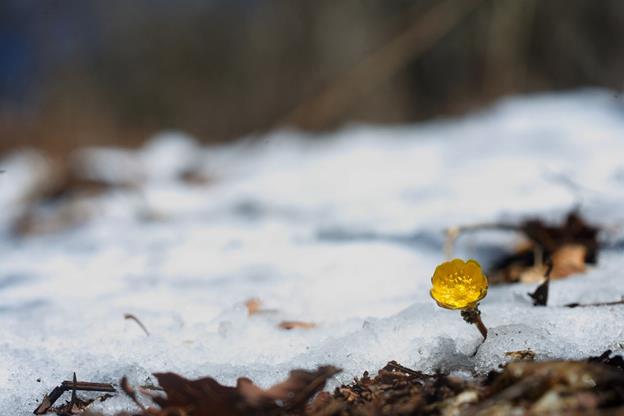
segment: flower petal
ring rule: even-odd
[[[478,262],[472,259],[465,262],[460,259],[455,259],[438,265],[432,277],[432,288],[429,293],[439,306],[449,309],[466,309],[472,307],[487,295],[488,284],[486,276],[484,275]]]

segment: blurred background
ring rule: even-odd
[[[624,292],[624,157],[624,0],[0,0],[0,393],[0,409],[13,416],[31,415],[36,402],[75,372],[84,381],[117,382],[125,373],[133,386],[150,384],[153,371],[177,371],[189,377],[212,376],[233,385],[237,376],[247,376],[268,388],[293,369],[332,364],[345,370],[336,386],[394,359],[424,373],[445,370],[485,374],[508,360],[507,351],[534,350],[537,358],[586,358],[608,350],[624,354],[623,308],[531,308],[528,285],[493,289],[484,306],[485,322],[498,333],[475,355],[482,336],[453,313],[439,310],[429,296],[431,273],[445,257],[446,237],[465,225],[501,223],[504,228],[460,237],[455,255],[476,259],[508,280],[544,276],[543,257],[571,247],[573,270],[592,270],[587,276],[551,284],[549,305],[619,302]],[[560,235],[565,246],[531,244],[512,230],[534,216],[555,228],[535,227],[545,241]],[[577,206],[588,224],[608,234],[595,267],[595,232],[564,216]],[[547,93],[491,107],[501,97]],[[124,314],[139,317],[153,336],[149,337]],[[106,400],[101,409],[135,409]],[[458,117],[485,108],[495,108],[480,117]],[[447,117],[449,122],[418,123]]]
[[[65,154],[77,146],[106,144],[136,146],[161,129],[180,129],[206,142],[221,142],[290,124],[308,130],[328,130],[349,122],[400,123],[472,111],[506,94],[597,86],[611,88],[617,95],[624,80],[624,1],[552,0],[547,2],[534,0],[322,0],[314,1],[292,0],[148,0],[92,2],[81,0],[3,0],[0,4],[0,153],[21,146],[37,146],[53,154]]]

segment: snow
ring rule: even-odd
[[[580,205],[583,216],[605,227],[604,240],[620,242],[624,217],[624,103],[608,91],[589,91],[510,98],[480,113],[461,118],[395,127],[356,125],[322,136],[284,130],[218,147],[202,147],[189,136],[166,131],[138,150],[102,148],[82,150],[73,159],[84,176],[118,186],[78,201],[89,214],[80,224],[60,231],[15,238],[9,228],[47,178],[50,162],[33,150],[15,153],[0,161],[0,210],[0,376],[0,408],[4,414],[29,415],[43,396],[76,371],[80,380],[116,383],[125,374],[134,385],[154,382],[153,371],[176,371],[188,377],[211,376],[231,385],[238,376],[248,376],[265,387],[284,378],[290,369],[332,364],[345,370],[332,381],[332,386],[393,360],[422,371],[446,370],[473,374],[487,372],[509,359],[504,353],[531,348],[538,358],[581,358],[607,350],[624,351],[624,307],[561,308],[569,302],[603,302],[619,300],[624,291],[621,243],[602,252],[597,266],[584,274],[551,283],[549,308],[534,308],[526,295],[536,284],[492,287],[481,308],[490,335],[483,345],[476,327],[465,324],[457,312],[440,309],[429,297],[430,277],[436,265],[443,260],[443,230],[447,227],[478,222],[517,221],[535,215],[558,222],[570,208]],[[461,236],[456,255],[476,258],[487,265],[500,246],[512,248],[517,236],[489,231]],[[133,406],[121,395],[94,407],[109,414]],[[276,326],[285,319],[316,322],[314,329],[285,331]],[[249,317],[244,302],[257,297],[269,311]],[[209,179],[205,184],[190,184],[179,179],[189,169]],[[151,335],[147,337],[136,323],[122,317],[131,312],[145,324]],[[48,206],[52,215],[62,207]]]

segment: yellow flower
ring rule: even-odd
[[[469,309],[473,307],[482,299],[487,295],[488,283],[487,278],[482,271],[478,262],[472,259],[465,262],[458,258],[438,265],[432,277],[432,288],[430,292],[431,296],[441,307],[449,309]]]

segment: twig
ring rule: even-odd
[[[106,383],[99,383],[79,381],[63,381],[61,385],[65,390],[69,390],[73,388],[76,390],[81,391],[106,392],[113,393],[117,391],[112,384]]]
[[[81,382],[76,380],[74,372],[74,377],[72,381],[63,381],[60,386],[55,387],[50,394],[46,395],[39,406],[32,412],[37,415],[45,414],[66,391],[72,391],[72,403],[75,402],[75,391],[89,391],[113,393],[117,392],[111,384],[103,383]]]
[[[136,322],[141,328],[148,337],[150,334],[144,325],[135,315],[126,313],[125,315],[124,313],[124,319],[128,320],[132,320]]]
[[[606,302],[593,303],[589,304],[571,303],[563,306],[570,308],[581,307],[594,307],[609,306],[620,305],[624,305],[624,298],[618,301]]]
[[[72,393],[70,403],[70,407],[74,405],[76,402],[76,391],[77,379],[75,371],[73,374],[72,384],[72,388],[71,386]]]
[[[33,413],[37,415],[45,414],[61,396],[66,390],[62,386],[58,386],[53,389],[51,393],[47,395],[45,395],[40,405],[35,409]]]
[[[141,392],[154,391],[159,391],[163,392],[166,391],[162,387],[154,385],[141,385],[136,388]]]
[[[403,366],[399,364],[395,361],[391,361],[387,363],[386,367],[390,367],[391,368],[402,372],[413,376],[421,377],[422,373],[416,371],[409,368]]]

